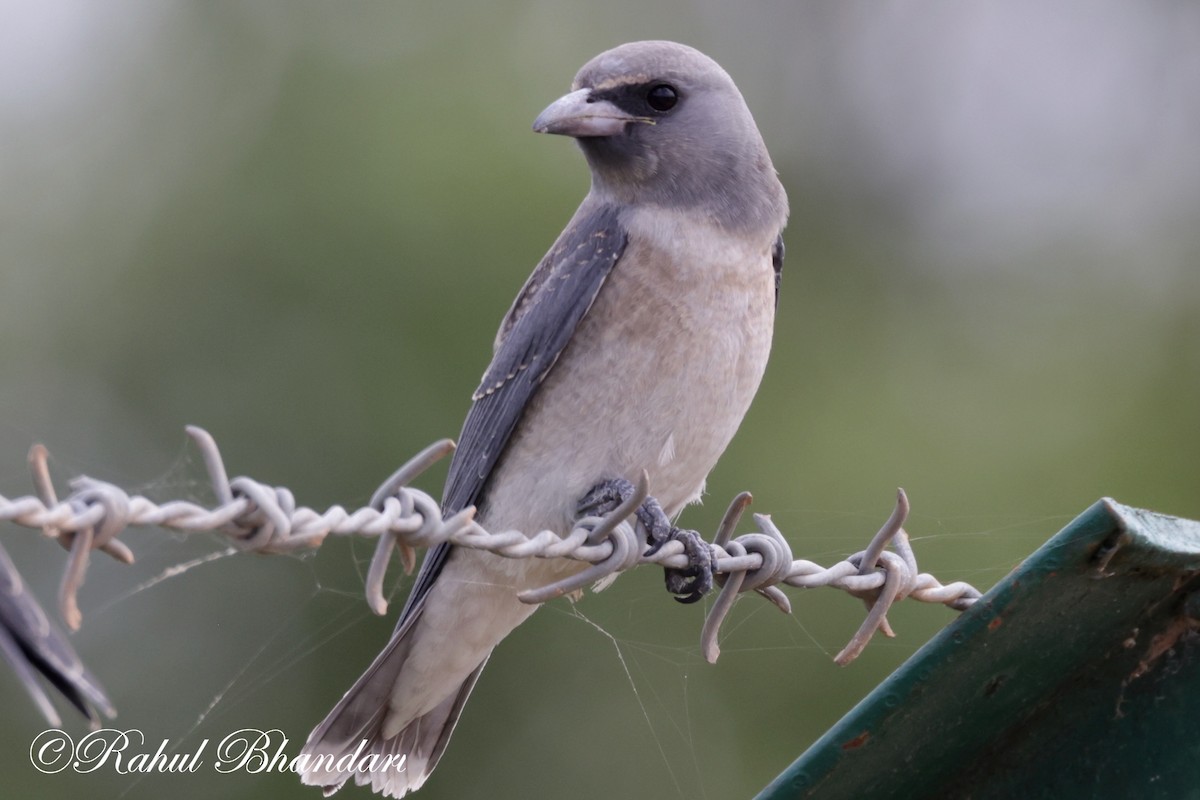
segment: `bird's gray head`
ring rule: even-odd
[[[550,105],[534,122],[534,131],[575,136],[591,167],[594,193],[626,203],[652,204],[672,208],[699,208],[718,224],[733,228],[781,228],[787,214],[787,200],[755,122],[734,82],[716,62],[691,47],[668,41],[644,41],[622,45],[592,58],[576,75],[571,92]]]

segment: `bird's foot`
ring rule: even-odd
[[[684,543],[684,553],[688,559],[688,567],[664,570],[667,590],[681,603],[688,604],[697,602],[713,587],[715,561],[712,547],[694,530],[673,528],[669,538]]]
[[[657,500],[648,496],[634,514],[647,534],[648,548],[645,555],[652,555],[670,540],[682,541],[689,562],[687,568],[665,568],[666,589],[681,603],[693,603],[699,600],[712,588],[714,562],[712,549],[697,532],[673,526]],[[586,494],[577,507],[579,514],[603,516],[613,511],[632,495],[635,489],[634,485],[625,479],[613,478],[596,485]]]
[[[582,515],[605,516],[613,511],[633,495],[635,488],[630,481],[620,478],[614,478],[605,481],[592,488],[577,505],[577,512]],[[634,513],[638,521],[646,531],[650,549],[647,553],[653,553],[669,540],[672,527],[671,522],[655,498],[647,497]]]

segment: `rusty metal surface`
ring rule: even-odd
[[[1200,798],[1200,524],[1127,507],[1106,499],[1089,508],[912,657],[758,795],[758,800],[793,798]]]

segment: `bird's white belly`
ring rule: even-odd
[[[624,255],[528,409],[501,462],[489,492],[484,524],[527,530],[564,530],[573,517],[576,502],[599,481],[619,477],[635,482],[644,468],[650,476],[650,491],[671,515],[699,496],[707,476],[741,423],[765,371],[773,324],[775,293],[769,246],[754,250],[725,246],[724,250],[653,255],[658,271],[628,269],[630,259],[649,258],[645,245]],[[563,454],[547,464],[545,453]]]
[[[574,519],[576,503],[596,484],[612,477],[636,481],[644,468],[650,476],[650,492],[671,516],[701,494],[707,476],[738,427],[760,383],[770,347],[775,295],[769,245],[751,252],[735,250],[714,263],[712,252],[675,254],[658,274],[628,269],[629,259],[646,257],[648,253],[627,250],[527,410],[493,476],[479,521],[487,529],[566,532]],[[424,645],[412,653],[393,690],[392,720],[403,720],[425,712],[453,690],[494,646],[535,609],[516,600],[517,593],[571,575],[587,565],[569,560],[511,559],[459,548],[454,551],[431,589],[417,626],[424,641],[444,636],[445,645]],[[703,271],[693,267],[699,254],[708,262]]]

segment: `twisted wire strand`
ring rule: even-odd
[[[160,504],[89,476],[70,480],[71,495],[59,501],[48,469],[46,448],[36,444],[28,455],[36,495],[0,500],[0,520],[40,530],[70,552],[59,591],[59,611],[68,627],[77,630],[82,620],[76,597],[85,579],[90,553],[95,548],[125,563],[133,563],[133,552],[117,537],[129,527],[159,527],[187,533],[214,532],[225,536],[239,549],[268,555],[318,549],[329,535],[377,537],[378,541],[365,584],[366,601],[377,615],[387,611],[383,587],[393,551],[397,550],[404,571],[410,575],[415,565],[415,550],[447,542],[512,558],[569,558],[589,564],[574,576],[517,595],[522,602],[537,604],[596,585],[597,590],[621,572],[643,563],[678,569],[689,565],[681,543],[672,540],[648,556],[646,530],[630,519],[647,496],[648,477],[643,472],[632,496],[605,517],[582,517],[565,537],[552,532],[487,531],[474,521],[474,507],[443,518],[439,504],[432,496],[407,484],[455,448],[451,440],[436,441],[400,467],[376,490],[368,506],[349,511],[337,504],[321,512],[298,505],[291,491],[241,476],[230,480],[214,439],[203,429],[191,425],[185,429],[201,453],[217,499],[215,508],[177,499]],[[903,525],[909,509],[907,496],[899,489],[895,510],[865,550],[829,567],[793,557],[788,541],[767,515],[753,514],[758,531],[732,536],[752,497],[744,492],[733,499],[712,542],[716,582],[722,587],[709,611],[701,633],[701,651],[710,663],[718,659],[720,626],[739,594],[753,590],[788,614],[792,607],[780,584],[801,588],[833,587],[863,600],[869,610],[863,624],[834,660],[841,665],[854,660],[877,631],[894,636],[886,616],[894,602],[907,598],[963,610],[980,598],[980,592],[962,581],[945,585],[919,569]]]

